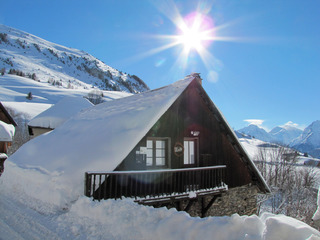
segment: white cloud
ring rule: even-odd
[[[244,121],[248,123],[250,124],[248,125],[256,125],[261,127],[262,123],[263,125],[264,120],[258,119],[245,119]]]
[[[299,129],[304,130],[305,126],[297,124],[298,123],[293,123],[292,121],[288,121],[288,122],[281,126],[282,127],[287,126],[294,127]]]

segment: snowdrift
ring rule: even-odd
[[[75,200],[68,199],[72,190],[61,182],[58,174],[46,171],[40,168],[24,169],[7,160],[5,172],[0,179],[0,187],[1,191],[0,198],[0,225],[1,239],[115,239],[168,239],[205,239],[236,240],[240,239],[253,240],[266,240],[283,239],[298,240],[307,239],[311,240],[320,239],[320,233],[306,224],[289,217],[265,213],[261,216],[240,216],[236,214],[229,217],[192,218],[186,212],[179,212],[174,209],[159,208],[157,209],[136,204],[130,199],[119,200],[95,201],[85,197],[81,197]]]

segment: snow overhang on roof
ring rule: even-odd
[[[2,121],[0,121],[0,141],[5,142],[11,142],[15,133],[15,128],[12,124],[8,124]]]
[[[75,115],[82,110],[86,109],[94,105],[84,97],[65,97],[55,105],[33,118],[28,124],[29,127],[36,127],[43,128],[54,129],[61,125],[70,118]]]

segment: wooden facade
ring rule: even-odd
[[[136,146],[118,167],[116,170],[121,171],[158,169],[173,169],[222,165],[227,165],[226,180],[226,184],[230,187],[242,186],[250,183],[258,185],[261,191],[265,191],[264,186],[258,182],[259,175],[250,164],[248,157],[239,145],[230,129],[217,109],[215,109],[213,104],[198,81],[193,81],[175,102],[150,130],[147,134]],[[165,165],[147,164],[146,154],[142,154],[147,146],[147,141],[156,141],[158,140],[165,142]],[[189,141],[193,141],[194,151],[194,161],[185,162],[185,146]]]
[[[175,202],[184,196],[188,196],[188,192],[197,192],[197,196],[211,195],[208,205],[202,207],[202,212],[207,211],[216,199],[216,195],[220,195],[229,189],[244,186],[256,186],[261,193],[269,192],[269,188],[239,142],[234,133],[202,87],[200,77],[196,76],[169,108],[158,120],[142,139],[135,146],[123,161],[119,164],[114,173],[86,173],[85,195],[92,196],[97,199],[115,198],[123,196],[139,198],[152,195],[155,199],[154,203],[164,198],[166,199],[170,191],[173,195],[178,193],[178,197],[169,199]],[[215,166],[223,166],[223,173],[215,180],[208,176],[216,173],[203,171],[205,169],[215,168]],[[132,175],[133,171],[145,176],[137,181]],[[185,175],[184,170],[192,169],[193,175]],[[211,179],[207,184],[203,185],[203,179]],[[162,175],[172,170],[175,174]],[[166,190],[157,191],[158,186],[162,187]],[[188,178],[192,178],[192,184],[188,184]],[[139,188],[139,194],[134,191]],[[163,178],[154,176],[168,176]],[[182,186],[178,190],[176,186]],[[162,193],[166,197],[161,197]]]

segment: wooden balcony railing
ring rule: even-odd
[[[218,189],[226,189],[225,180],[225,165],[219,166],[203,167],[195,168],[173,169],[168,169],[140,171],[124,171],[102,172],[85,172],[85,196],[92,197],[97,200],[113,198],[114,199],[124,197],[139,198],[154,198],[166,196],[171,196],[185,194],[192,192],[206,192]]]

